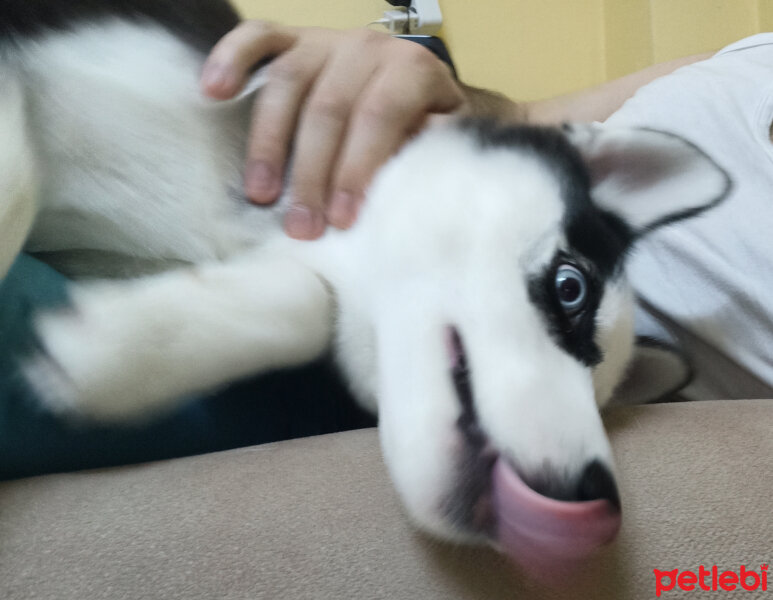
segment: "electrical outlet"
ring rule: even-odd
[[[442,24],[442,14],[439,5],[438,0],[412,0],[410,4],[409,11],[415,19],[415,27],[412,18],[409,27],[410,33],[424,34],[431,35],[437,32],[440,28]]]
[[[392,32],[431,35],[437,32],[442,24],[442,14],[437,0],[386,0],[391,6],[400,7],[406,11],[404,13],[399,10],[384,12],[384,17],[375,23],[383,24]]]

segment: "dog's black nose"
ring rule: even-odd
[[[620,499],[614,478],[610,470],[597,458],[587,464],[579,476],[569,477],[565,475],[559,475],[557,470],[548,468],[536,473],[526,474],[522,473],[523,480],[536,492],[546,497],[562,501],[573,502],[603,499],[607,500],[616,508],[620,509]]]
[[[594,460],[587,465],[580,478],[577,487],[576,500],[580,501],[601,499],[605,499],[611,502],[615,507],[620,508],[620,500],[616,484],[610,470],[598,460]]]

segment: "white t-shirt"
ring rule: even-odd
[[[638,332],[680,344],[695,369],[696,378],[681,394],[690,399],[748,398],[773,397],[773,145],[769,139],[773,116],[773,33],[757,35],[728,46],[710,59],[680,69],[645,86],[606,122],[610,124],[648,127],[676,133],[698,145],[730,174],[735,187],[723,204],[701,216],[658,230],[640,242],[628,266],[630,280],[641,299]]]

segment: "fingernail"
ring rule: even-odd
[[[201,80],[202,83],[209,93],[215,94],[219,96],[232,93],[235,83],[235,79],[229,68],[223,65],[215,63],[206,64],[203,70]]]
[[[285,229],[290,236],[297,239],[302,239],[306,240],[315,239],[323,233],[325,226],[325,221],[322,214],[303,205],[294,205],[289,208],[284,220]]]
[[[362,195],[344,191],[336,191],[330,201],[328,214],[330,222],[336,227],[341,228],[347,228],[352,225],[356,217],[358,208],[362,200]]]
[[[264,162],[258,161],[248,164],[245,174],[245,180],[244,182],[246,195],[252,200],[259,203],[272,202],[278,197],[281,187],[279,178],[272,168]]]

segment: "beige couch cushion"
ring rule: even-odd
[[[28,598],[67,600],[139,599],[420,599],[424,600],[524,598],[635,599],[654,597],[654,569],[697,569],[699,564],[738,569],[741,564],[756,568],[773,558],[773,521],[769,502],[773,488],[773,401],[738,401],[632,407],[613,410],[607,417],[617,457],[625,523],[618,543],[593,564],[586,582],[558,592],[532,588],[493,551],[444,545],[416,534],[406,522],[382,464],[375,432],[371,430],[293,441],[147,465],[22,480],[0,485],[0,599],[9,600]],[[671,592],[661,598],[699,598],[707,592]]]

